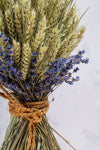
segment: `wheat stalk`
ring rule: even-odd
[[[0,32],[3,32],[4,30],[4,20],[3,22],[4,18],[2,11],[0,9]]]
[[[21,64],[21,68],[20,66],[21,70],[21,71],[23,75],[23,79],[25,80],[28,73],[31,61],[32,54],[30,44],[29,46],[29,42],[25,42],[27,43],[23,43],[22,51]]]
[[[15,63],[15,64],[18,68],[20,64],[21,54],[21,49],[20,42],[17,42],[17,41],[13,39],[13,44],[14,56],[13,55]]]
[[[37,51],[37,49],[41,43],[44,38],[45,34],[46,27],[47,21],[45,16],[44,15],[41,21],[40,21],[38,26],[37,33],[36,33],[33,43],[34,41],[34,50]]]
[[[36,18],[34,8],[30,13],[28,21],[25,25],[25,27],[26,25],[24,34],[25,38],[24,36],[25,41],[30,40],[31,40],[32,36],[33,36],[35,23],[35,16]]]
[[[12,13],[11,13],[10,9],[7,9],[5,12],[5,20],[9,34],[10,39],[13,40],[15,37],[15,29],[13,19]]]
[[[16,4],[14,6],[14,23],[16,30],[16,31],[18,38],[19,41],[22,42],[23,36],[22,23],[22,19],[21,8],[18,2],[16,2]]]

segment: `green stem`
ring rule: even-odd
[[[20,118],[17,118],[13,116],[11,116],[10,122],[5,135],[4,141],[2,145],[0,150],[26,150],[27,144],[28,135],[29,129],[29,121],[28,121],[24,119],[23,118],[22,122]],[[61,150],[53,134],[48,125],[49,124],[45,122],[46,117],[44,116],[42,121],[38,124],[37,124],[36,128],[35,139],[35,150]],[[32,150],[31,147],[30,150]]]

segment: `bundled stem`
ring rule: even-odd
[[[28,121],[24,119],[24,120],[19,119],[21,118],[17,118],[13,116],[11,116],[10,122],[8,127],[6,133],[4,140],[4,141],[0,150],[26,150],[28,135],[29,123]],[[42,122],[41,121],[38,125],[37,123],[36,129],[35,146],[35,150],[41,150],[39,149],[48,150],[61,150],[53,134],[53,133],[49,127],[49,126],[50,125],[45,123],[45,119],[46,119],[44,115]]]

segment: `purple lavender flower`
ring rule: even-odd
[[[2,31],[0,34],[0,38],[1,38],[5,35],[4,34]]]
[[[3,43],[5,43],[9,41],[9,37],[5,37],[3,41],[5,42]]]

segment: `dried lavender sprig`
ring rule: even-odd
[[[37,99],[39,98],[43,99],[44,96],[43,95],[47,96],[47,94],[55,90],[55,88],[64,82],[69,83],[67,84],[74,85],[72,84],[76,81],[79,81],[79,77],[77,75],[75,78],[72,76],[74,72],[75,74],[79,69],[78,67],[74,68],[74,67],[76,64],[85,63],[87,64],[89,60],[88,58],[84,59],[83,56],[84,52],[85,53],[84,49],[83,51],[79,51],[77,55],[71,56],[67,59],[66,58],[58,59],[57,59],[53,62],[52,62],[50,67],[46,69],[48,70],[46,71],[44,80],[39,83],[35,85],[35,87],[34,92],[35,90],[38,91],[34,94],[37,94]]]

